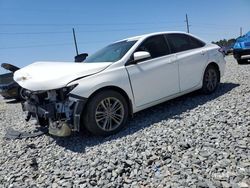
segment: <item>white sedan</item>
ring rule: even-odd
[[[25,93],[26,100],[23,104],[23,110],[27,112],[27,120],[34,116],[42,126],[48,126],[51,134],[59,136],[66,136],[71,134],[71,131],[79,131],[84,127],[93,134],[98,135],[109,135],[117,132],[126,124],[128,117],[139,111],[190,92],[200,89],[206,94],[214,92],[217,88],[225,68],[225,60],[217,45],[206,43],[197,37],[183,32],[158,32],[134,37],[115,42],[111,44],[90,56],[82,63],[44,62],[37,62],[27,66],[15,72],[14,79],[17,83],[27,90]]]

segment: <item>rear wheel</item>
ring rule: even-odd
[[[115,91],[111,90],[109,90],[98,93],[91,98],[87,105],[84,115],[84,124],[88,131],[89,130],[92,134],[96,135],[107,136],[113,134],[117,132],[126,124],[128,117],[128,105],[124,97],[119,93]]]
[[[203,77],[203,81],[202,92],[206,94],[209,94],[213,92],[217,89],[220,79],[219,71],[219,69],[212,65],[209,65],[206,69]]]

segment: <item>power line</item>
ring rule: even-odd
[[[233,29],[237,28],[238,30],[239,26],[235,27],[237,26],[230,26],[232,27],[226,26],[216,26],[204,25],[200,26],[202,25],[192,24],[192,27],[199,29],[204,29],[208,30],[206,29],[221,30],[227,30],[227,32],[230,28],[230,30]]]
[[[193,25],[200,26],[208,26],[215,27],[213,26],[226,27],[238,27],[238,25],[229,25],[219,24],[205,23],[200,23],[198,22]]]
[[[63,34],[70,33],[72,32],[66,31],[62,31],[64,32],[60,31],[56,32],[52,31],[47,31],[49,32],[0,32],[1,35],[29,35],[44,34]]]
[[[156,28],[148,27],[146,28],[137,28],[119,29],[108,29],[100,30],[102,29],[96,30],[80,30],[76,31],[79,33],[94,33],[111,32],[128,31],[137,31],[149,29],[167,29],[167,27],[158,27]],[[53,34],[71,34],[71,31],[46,31],[44,32],[0,32],[0,35],[36,35]],[[183,28],[183,26],[181,25],[176,25],[171,27],[176,27]],[[217,29],[215,30],[220,29],[224,30],[226,28],[222,28],[222,27],[220,28],[215,28],[213,29]],[[204,27],[199,27],[199,29],[207,29]],[[195,25],[191,24],[193,25],[191,26],[197,26]]]
[[[0,50],[13,49],[31,48],[47,47],[63,46],[69,46],[73,44],[71,43],[58,43],[54,44],[43,44],[33,45],[21,46],[5,47],[0,47]],[[92,41],[90,42],[81,42],[78,44],[90,44],[105,43],[109,41],[96,41],[92,42]]]
[[[0,32],[0,35],[32,35],[49,34],[65,34],[72,33],[69,31],[60,31],[56,32],[52,31],[44,32]],[[120,29],[114,29],[100,30],[102,29],[96,30],[79,30],[76,32],[81,33],[90,33],[97,32],[95,33],[104,32],[110,32],[127,31],[136,31],[150,29],[154,29],[156,28],[148,27],[146,28],[136,28]],[[157,27],[157,29],[166,29],[166,27]],[[181,25],[171,26],[174,27],[182,27]]]
[[[50,34],[68,34],[72,32],[70,31],[47,31],[43,32],[0,32],[0,35],[31,35]],[[97,32],[95,33],[104,32],[109,32],[128,31],[135,31],[139,30],[152,29],[152,27],[148,27],[146,28],[136,28],[116,29],[106,29],[86,30],[78,30],[78,33],[88,33]],[[236,27],[232,25],[231,26],[227,25],[207,24],[205,23],[201,24],[197,23],[199,24],[191,24],[194,26],[199,27],[199,29],[204,29],[207,27],[209,27],[215,29],[225,29],[225,27]],[[128,25],[141,24],[149,25],[152,24],[169,23],[171,22],[161,22],[153,23],[154,22],[150,23],[114,23],[112,24],[119,25],[123,25],[130,24]],[[169,25],[165,27],[157,27],[157,29],[163,29],[178,27],[183,27],[183,25]],[[187,14],[186,13],[186,18],[185,23],[186,21],[187,32],[190,32],[190,26]],[[39,26],[50,25],[56,25],[54,24],[26,24],[29,25],[35,25]],[[1,25],[24,25],[22,24],[0,24]],[[72,25],[70,24],[55,24],[58,25],[62,26],[65,25]],[[88,24],[75,24],[79,26],[82,25],[90,25]],[[106,24],[90,24],[93,25],[108,25]]]
[[[133,22],[115,23],[38,23],[40,24],[36,23],[0,23],[0,25],[5,26],[96,26],[119,25],[152,25],[160,23],[181,23],[181,21],[156,21],[154,22]]]
[[[208,35],[218,35],[216,36],[221,35],[225,35],[221,33],[222,34],[216,33],[206,32],[202,32],[196,31],[198,32],[192,32],[193,34],[200,35],[205,35],[203,34]]]
[[[132,25],[154,25],[173,23],[179,23],[177,24],[183,23],[178,21],[176,22],[161,22],[141,23],[137,22],[139,23],[102,23],[88,24],[90,23],[84,24],[73,23],[71,24],[59,24],[55,23],[51,24],[32,24],[34,23],[28,24],[14,24],[4,23],[0,23],[0,26],[36,26],[115,26]],[[193,23],[192,21],[192,26],[212,27],[213,28],[217,27],[221,28],[230,27],[239,27],[239,25],[227,25],[219,24],[201,23]],[[175,26],[173,25],[168,25],[171,26]],[[186,18],[185,21],[186,23]]]
[[[136,28],[116,29],[106,29],[86,30],[79,30],[76,32],[81,33],[90,33],[97,32],[95,33],[104,32],[110,32],[129,31],[134,31],[150,29],[162,29],[166,30],[168,28],[161,26],[163,27],[158,27]],[[1,32],[0,35],[35,35],[54,34],[68,34],[72,32],[70,31],[47,31],[43,32]],[[14,49],[25,48],[44,47],[62,46],[65,45],[72,45],[72,43],[59,43],[57,44],[39,44],[23,46],[4,47],[0,47],[0,49],[4,50],[5,49]],[[144,23],[140,22],[142,23],[111,23],[114,24],[120,25],[133,24],[153,24],[151,23]],[[188,17],[186,13],[186,20],[185,20],[187,28],[187,32],[190,32],[189,27],[190,27]],[[98,41],[96,42],[89,42],[79,43],[81,44],[98,43],[102,43],[106,41]],[[217,24],[208,24],[205,23],[200,25],[205,25],[202,27],[208,26],[213,27]],[[182,27],[183,29],[183,25],[176,25],[174,26],[171,27]],[[169,22],[158,22],[158,24],[161,23],[171,23]],[[12,24],[0,24],[1,25],[14,25]],[[30,25],[42,25],[40,24],[27,24]],[[60,25],[69,25],[67,24],[57,24]],[[77,24],[80,25],[89,25],[87,24]],[[99,25],[97,24],[90,24],[93,25]],[[202,33],[205,34],[211,34],[209,33]],[[18,25],[23,25],[21,24],[15,24]],[[44,25],[48,25],[46,24],[41,24]],[[214,33],[212,34],[216,34],[218,33]],[[106,24],[101,24],[104,25]]]
[[[0,47],[0,50],[15,49],[32,48],[37,48],[48,47],[65,46],[70,46],[73,44],[71,43],[55,43],[53,44],[40,44],[32,45],[20,46],[4,47]],[[94,41],[80,42],[77,44],[83,44],[81,45],[88,44],[93,44],[104,43],[111,42],[106,40],[107,41]],[[197,32],[199,33],[195,33],[198,34],[214,35],[218,35],[218,33],[205,33]]]

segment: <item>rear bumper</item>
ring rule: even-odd
[[[234,58],[238,60],[245,59],[250,59],[250,49],[234,49],[233,52]]]

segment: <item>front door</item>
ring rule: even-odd
[[[176,60],[176,55],[170,53],[169,48],[163,35],[156,35],[148,38],[138,47],[136,51],[147,51],[151,54],[151,59],[139,62],[135,64],[131,64],[126,66],[130,78],[136,106],[139,107],[161,99],[179,92],[179,83],[178,66]]]

